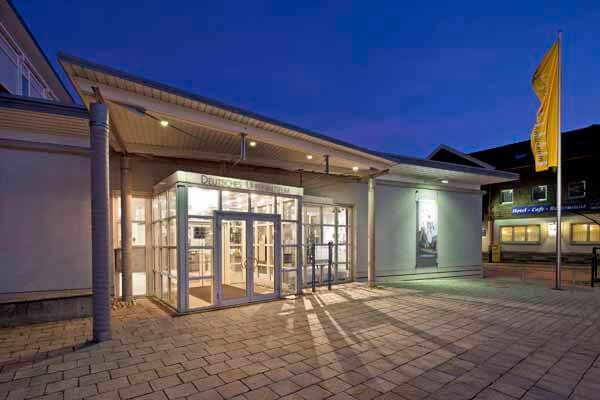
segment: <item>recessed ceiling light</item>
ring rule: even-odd
[[[443,178],[440,182],[444,184],[448,184],[450,182],[448,180],[444,179]]]
[[[170,123],[166,120],[161,120],[160,123],[162,127],[167,127],[169,124]]]
[[[357,166],[353,166],[352,169],[355,173],[356,172],[359,170],[359,167]]]
[[[251,147],[254,147],[258,144],[254,141],[250,141],[249,144]]]
[[[310,155],[308,155],[305,157],[309,160],[312,160],[313,158],[313,156],[309,154]]]

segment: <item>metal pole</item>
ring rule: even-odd
[[[120,187],[121,195],[121,256],[122,282],[121,294],[122,292],[122,300],[126,303],[132,302],[133,298],[132,269],[131,261],[132,247],[132,231],[131,198],[129,176],[130,178],[130,167],[128,155],[122,155],[120,167],[121,177]]]
[[[562,227],[561,223],[562,203],[562,170],[561,172],[562,157],[561,106],[562,84],[562,31],[558,31],[559,49],[559,56],[558,67],[559,71],[558,88],[558,135],[557,142],[558,146],[557,157],[557,196],[557,224],[556,247],[557,259],[556,257],[555,289],[561,289],[561,251]]]
[[[367,246],[368,272],[368,287],[373,288],[375,285],[375,230],[375,179],[371,176],[368,181],[368,228],[367,237],[368,241]]]
[[[314,242],[311,245],[311,250],[312,258],[311,256],[312,268],[312,292],[315,292],[316,288],[315,274],[316,252],[316,246]]]
[[[328,244],[328,290],[331,290],[331,283],[332,279],[331,274],[333,258],[333,243],[331,240]]]
[[[96,342],[111,340],[111,325],[109,267],[110,262],[109,219],[109,129],[108,122],[109,118],[107,105],[99,103],[91,103],[90,108],[91,163],[91,200],[92,234],[92,263],[93,339]]]

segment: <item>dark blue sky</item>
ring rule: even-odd
[[[425,156],[441,142],[468,152],[528,138],[538,104],[530,85],[530,77],[561,27],[565,32],[563,120],[565,129],[573,129],[600,122],[600,1],[505,1],[403,2],[217,1],[13,1],[50,59],[55,63],[58,50],[181,88],[370,148],[408,155]]]

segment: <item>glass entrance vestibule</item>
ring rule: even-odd
[[[302,188],[178,171],[155,186],[152,201],[152,249],[153,257],[150,287],[153,296],[181,313],[191,311],[277,298],[283,295],[299,293],[302,286]]]

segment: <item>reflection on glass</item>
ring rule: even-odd
[[[321,223],[320,212],[320,207],[309,206],[305,206],[305,217],[304,222],[307,224],[317,225]]]
[[[222,210],[227,211],[248,212],[248,193],[233,192],[227,191],[222,191]]]
[[[343,245],[338,245],[337,248],[337,261],[341,263],[343,263],[347,262],[347,246]]]
[[[346,243],[347,243],[347,227],[338,227],[338,232],[337,243],[341,244]]]
[[[247,266],[246,253],[246,237],[245,233],[246,225],[246,221],[223,220],[221,225],[222,233],[222,252],[221,250],[222,260],[221,270],[222,278],[222,294],[223,300],[232,300],[242,298],[247,296],[246,282],[247,282],[246,270]]]
[[[214,211],[219,209],[219,192],[216,190],[206,189],[190,186],[188,189],[188,215],[212,216]]]
[[[338,221],[338,225],[347,225],[347,209],[343,207],[337,207],[337,213]]]
[[[253,295],[262,295],[274,292],[275,270],[274,255],[274,223],[266,221],[253,221],[254,250],[254,270],[253,278],[254,282]]]
[[[282,220],[288,220],[297,221],[297,200],[293,198],[277,197],[277,207],[278,213],[281,217]]]
[[[296,286],[297,272],[296,268],[297,264],[297,251],[296,247],[283,246],[281,250],[282,250],[282,258],[281,281],[281,290],[283,295],[294,293],[296,292]]]
[[[194,219],[190,218],[188,226],[188,238],[189,246],[194,247],[211,247],[213,244],[213,221],[205,219]]]
[[[335,223],[335,208],[331,206],[324,206],[323,209],[323,224],[330,225],[334,225]]]
[[[168,216],[175,216],[176,214],[176,188],[174,187],[168,191]]]
[[[297,242],[297,224],[292,222],[282,222],[281,225],[282,233],[281,237],[282,245],[295,245]]]
[[[331,242],[335,243],[335,227],[333,226],[324,226],[323,229],[323,243],[325,244],[329,244],[327,243]]]
[[[274,214],[274,197],[272,196],[256,194],[251,194],[251,212],[256,213]]]
[[[314,243],[318,244],[322,243],[321,236],[321,225],[310,225],[304,227],[305,239],[305,244]]]

